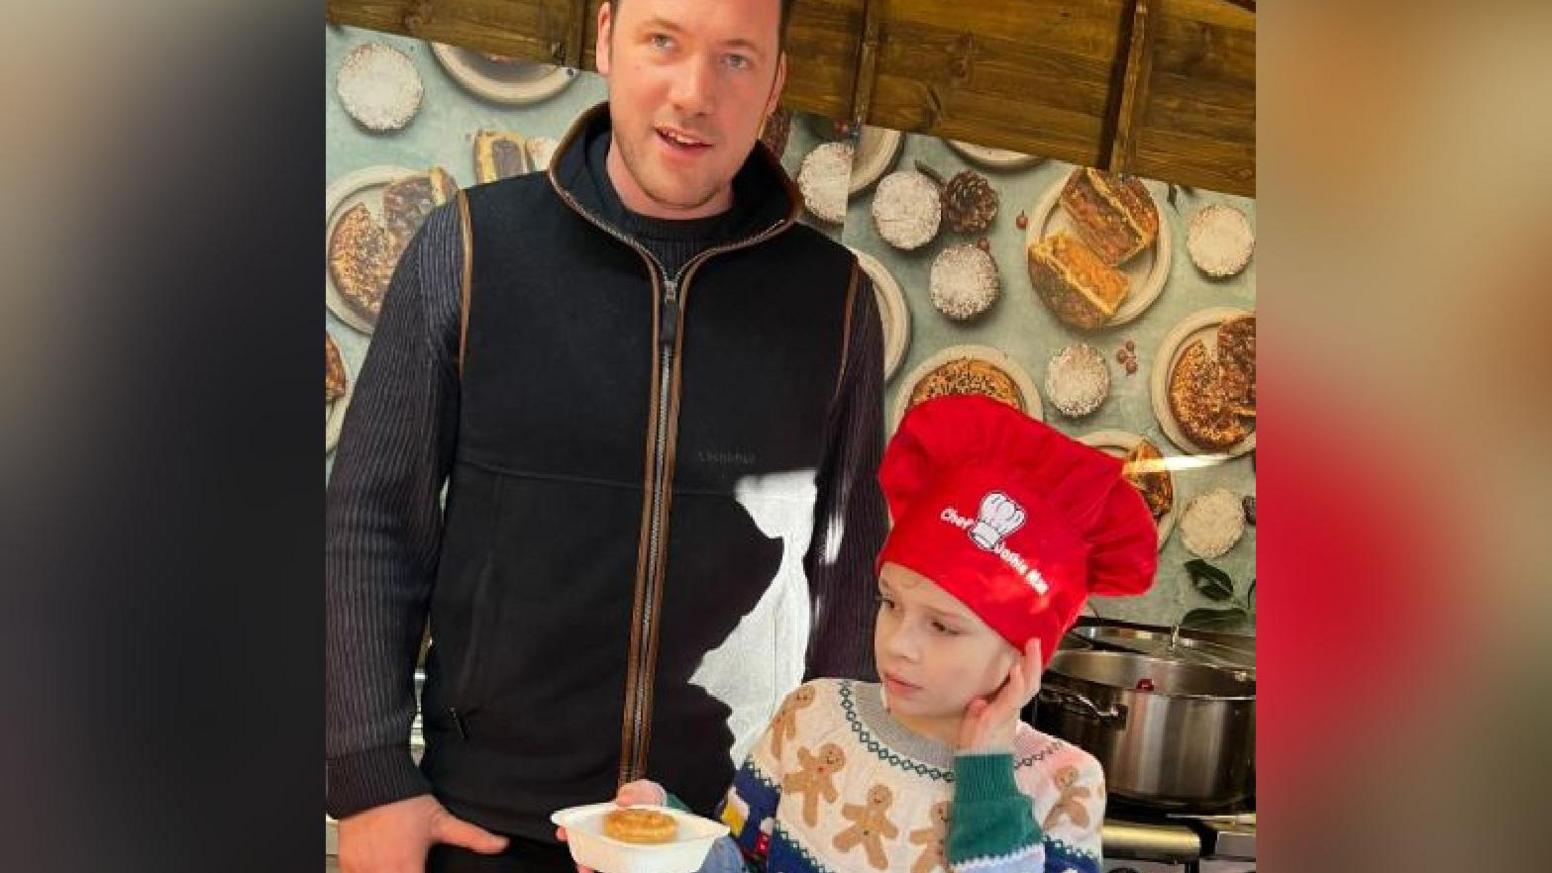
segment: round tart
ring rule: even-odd
[[[905,170],[892,173],[882,179],[879,183],[872,202],[872,215],[879,234],[889,245],[902,250],[914,250],[927,244],[937,235],[942,218],[942,209],[939,187],[923,173],[913,170]]]
[[[398,130],[408,125],[418,111],[423,95],[423,83],[413,63],[403,52],[382,43],[368,42],[354,48],[344,59],[336,76],[336,91],[347,113],[365,128],[377,132]]]
[[[1187,245],[1191,259],[1201,271],[1213,278],[1229,278],[1241,272],[1248,263],[1254,247],[1254,234],[1246,217],[1240,210],[1222,204],[1214,204],[1205,207],[1195,214],[1189,225]]]
[[[800,167],[797,181],[808,211],[818,220],[832,224],[844,223],[848,197],[848,181],[852,163],[853,149],[849,143],[833,142],[819,145],[805,157]]]
[[[921,402],[945,395],[978,394],[992,398],[1022,411],[1025,409],[1022,393],[1010,375],[990,362],[975,357],[965,357],[951,360],[939,366],[920,379],[911,392],[909,406],[913,407]]]
[[[971,244],[961,244],[947,247],[935,258],[930,271],[930,295],[933,305],[948,318],[955,320],[967,320],[984,312],[999,298],[1001,283],[995,262],[990,254]]]
[[[648,809],[629,808],[611,811],[603,817],[602,824],[604,835],[626,842],[641,844],[658,844],[671,842],[677,833],[677,823],[669,814]]]
[[[1046,395],[1063,414],[1073,418],[1085,416],[1097,410],[1106,398],[1110,387],[1110,374],[1104,357],[1090,345],[1080,343],[1065,347],[1048,362],[1045,383]]]

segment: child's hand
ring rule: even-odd
[[[667,791],[660,785],[650,780],[638,780],[619,787],[613,802],[618,806],[625,807],[638,804],[667,805]],[[559,842],[568,842],[565,828],[557,827],[555,837]],[[577,864],[578,873],[595,873],[592,869]]]
[[[957,747],[960,752],[1011,751],[1015,728],[1021,712],[1040,689],[1041,659],[1039,639],[1030,639],[1021,657],[1014,663],[1005,682],[997,691],[987,697],[975,698],[968,703],[961,721]]]

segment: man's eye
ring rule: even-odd
[[[672,40],[668,35],[659,33],[653,34],[650,38],[650,44],[655,48],[664,49],[669,48],[672,44]]]
[[[726,62],[730,68],[739,70],[748,69],[752,63],[748,57],[736,54],[726,55]]]

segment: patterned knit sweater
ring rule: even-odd
[[[726,839],[711,853],[705,872],[732,865],[766,873],[838,873],[966,871],[1071,871],[1095,873],[1100,870],[1100,834],[1105,800],[1102,769],[1090,754],[1019,723],[1012,754],[955,754],[949,746],[911,732],[886,711],[878,684],[819,678],[792,691],[736,775],[722,813],[740,852]]]

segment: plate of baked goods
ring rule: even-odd
[[[456,197],[457,184],[443,169],[417,170],[393,166],[374,166],[352,172],[335,181],[326,191],[326,305],[344,323],[365,334],[372,334],[391,277],[401,255],[432,210]]]
[[[890,431],[894,431],[910,408],[929,399],[950,394],[982,394],[1018,409],[1036,420],[1043,420],[1042,400],[1035,383],[1024,368],[1004,351],[989,346],[966,344],[945,348],[919,364],[902,383],[897,395]]]
[[[883,350],[884,378],[886,382],[893,376],[902,362],[909,343],[911,321],[910,314],[898,281],[878,259],[869,254],[856,249],[851,249],[858,259],[860,268],[870,277],[883,329]]]
[[[1139,491],[1153,516],[1158,530],[1158,545],[1161,550],[1175,525],[1176,507],[1174,480],[1167,461],[1157,446],[1145,437],[1127,431],[1104,430],[1090,433],[1077,438],[1083,443],[1123,461],[1122,475]]]
[[[1045,158],[1015,151],[970,143],[960,140],[946,139],[945,143],[967,160],[987,168],[1001,170],[1012,170],[1030,167],[1039,163]]]
[[[1026,251],[1029,278],[1038,297],[1061,322],[1078,330],[1091,331],[1128,323],[1143,314],[1161,294],[1170,273],[1172,233],[1148,187],[1138,178],[1079,166],[1052,187],[1028,216]]]
[[[693,873],[702,866],[714,842],[730,832],[727,825],[684,811],[664,806],[648,805],[617,806],[613,801],[567,808],[551,814],[551,821],[566,830],[567,844],[575,862],[603,873]]]
[[[430,43],[433,53],[452,78],[474,94],[492,101],[512,105],[529,104],[545,100],[561,92],[576,79],[577,73],[575,69],[438,43]]]
[[[1180,449],[1199,455],[1221,458],[1236,457],[1255,449],[1256,403],[1255,312],[1231,307],[1213,307],[1188,315],[1164,337],[1154,361],[1150,381],[1151,405],[1163,431]]]
[[[339,439],[345,413],[353,394],[355,380],[334,339],[326,330],[325,353],[326,455],[333,451]]]

